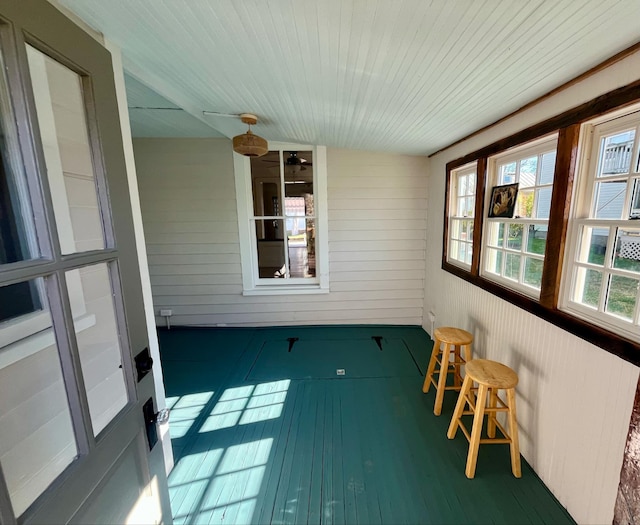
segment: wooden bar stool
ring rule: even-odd
[[[436,398],[434,408],[434,415],[440,415],[445,391],[450,390],[460,391],[462,382],[460,371],[460,366],[471,360],[471,345],[473,341],[472,334],[462,329],[451,327],[441,327],[434,330],[434,345],[423,385],[423,392],[427,394],[432,383],[436,388]],[[446,386],[447,375],[453,373],[453,386]],[[438,379],[437,383],[433,377],[434,373],[438,373]],[[454,358],[450,363],[450,355],[453,350]],[[461,348],[464,348],[464,360],[461,356]],[[436,370],[436,363],[441,367]]]
[[[510,444],[511,461],[513,476],[521,478],[521,461],[520,457],[516,413],[515,388],[518,382],[518,377],[515,371],[503,364],[493,361],[482,359],[476,359],[466,363],[464,381],[447,434],[448,439],[453,439],[459,426],[469,442],[469,448],[465,473],[468,479],[474,478],[476,467],[479,444]],[[508,412],[509,434],[496,418],[497,412]],[[461,420],[461,416],[474,414],[471,435]],[[487,438],[481,438],[483,424],[485,413],[488,417],[487,428]],[[498,395],[499,390],[506,390],[507,404]],[[496,438],[496,428],[498,428],[504,437]],[[470,410],[464,410],[468,403]],[[474,387],[474,383],[478,383],[478,387]]]

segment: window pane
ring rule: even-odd
[[[124,373],[122,367],[122,352],[113,299],[113,294],[108,265],[103,263],[66,272],[67,289],[69,294],[74,325],[93,429],[96,436],[113,419],[128,402]]]
[[[622,217],[627,186],[627,182],[598,182],[595,188],[595,208],[592,217],[604,219],[619,219],[628,217]]]
[[[467,195],[468,189],[468,177],[465,175],[460,175],[458,178],[458,194],[459,196],[463,196]]]
[[[255,220],[259,274],[259,278],[281,278],[285,277],[287,272],[285,260],[284,221],[280,219]]]
[[[516,254],[506,253],[504,276],[510,279],[517,280],[519,279],[520,269],[521,256]]]
[[[518,194],[517,199],[515,214],[516,217],[527,218],[533,217],[534,203],[534,197],[535,193],[534,190],[520,190]]]
[[[552,151],[543,155],[541,164],[539,185],[551,184],[553,183],[555,167],[556,155],[556,151]]]
[[[503,252],[498,250],[492,249],[488,249],[487,254],[487,271],[495,274],[502,275],[502,268]]]
[[[16,293],[27,290],[38,296],[30,312],[0,323],[0,460],[9,491],[15,514],[20,516],[34,501],[78,455],[71,417],[52,320],[45,294],[44,279],[38,279],[7,287],[15,290],[2,295],[16,297]]]
[[[528,232],[527,245],[526,252],[543,255],[545,251],[548,228],[546,225],[528,225]]]
[[[640,219],[640,179],[635,179],[633,183],[633,193],[631,201],[631,208],[629,214],[629,218],[636,219]]]
[[[465,216],[470,217],[474,217],[475,205],[475,198],[473,197],[467,197],[465,203],[464,217]]]
[[[594,308],[598,307],[601,289],[602,279],[602,272],[592,269],[578,268],[577,275],[577,283],[575,296],[577,301]]]
[[[536,288],[540,289],[541,285],[541,281],[543,266],[543,262],[542,260],[526,257],[525,259],[524,278],[524,282]]]
[[[0,265],[37,258],[40,254],[38,247],[27,185],[14,122],[14,118],[4,73],[5,69],[0,56],[0,65],[2,69],[0,76],[0,132],[2,136],[0,143]]]
[[[70,69],[31,47],[27,46],[29,65],[38,119],[61,250],[65,254],[105,248],[105,240],[98,198],[95,172],[93,167],[81,77]]]
[[[499,169],[499,180],[498,184],[500,185],[509,184],[515,182],[516,172],[516,161],[508,164],[500,166]]]
[[[473,250],[473,246],[471,243],[467,243],[466,256],[465,261],[467,264],[471,264],[472,262]]]
[[[632,320],[638,293],[639,280],[626,277],[613,275],[610,279],[607,301],[606,311],[624,318],[628,320]]]
[[[291,152],[283,152],[285,191],[285,197],[302,197],[309,196],[313,199],[314,190],[313,187],[313,182],[312,151],[303,151],[297,152],[293,151]]]
[[[468,175],[468,182],[467,180],[468,185],[467,192],[468,195],[475,195],[476,175],[475,173]]]
[[[520,250],[522,246],[523,226],[522,224],[509,224],[508,233],[507,246],[509,249]]]
[[[302,217],[294,219],[287,219],[287,237],[289,276],[292,278],[311,278],[315,277],[315,229],[313,224],[313,220]]]
[[[616,246],[614,256],[613,267],[632,271],[636,272],[640,272],[640,230],[627,230],[619,229],[617,233]]]
[[[552,191],[552,187],[545,187],[547,188],[542,188],[536,191],[536,209],[534,217],[541,219],[549,219],[550,214]]]
[[[451,230],[450,235],[452,239],[460,239],[461,229],[461,224],[463,222],[459,219],[452,219],[451,222]]]
[[[617,174],[628,173],[631,160],[631,156],[635,134],[635,130],[630,130],[617,134],[602,138],[601,145],[598,176],[603,176]]]
[[[505,223],[497,223],[494,222],[486,224],[489,229],[488,244],[492,246],[503,247],[505,226]]]
[[[459,250],[460,250],[459,246],[460,242],[456,240],[452,240],[450,244],[450,258],[455,260],[459,260]]]
[[[582,262],[587,262],[603,266],[609,234],[609,228],[584,228],[582,239],[582,243],[581,253],[579,259]]]
[[[521,188],[525,188],[535,186],[536,180],[538,157],[534,156],[529,158],[523,159],[520,163],[520,172],[518,181]]]

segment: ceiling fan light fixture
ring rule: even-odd
[[[243,123],[247,124],[249,128],[247,132],[241,135],[236,136],[232,139],[234,151],[239,154],[250,157],[259,157],[265,155],[268,151],[268,144],[266,140],[252,133],[250,126],[257,124],[257,116],[250,114],[242,114],[240,117]]]

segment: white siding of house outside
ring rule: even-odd
[[[240,326],[369,323],[402,324],[422,324],[425,257],[426,158],[332,149],[327,152],[330,283],[331,293],[318,295],[242,296],[242,280],[231,143],[226,139],[135,139],[134,145],[155,309],[173,309],[172,325]],[[165,319],[158,317],[161,326]]]
[[[425,329],[430,330],[427,313],[432,310],[436,315],[436,325],[453,325],[470,330],[475,335],[474,350],[476,356],[498,360],[514,368],[521,379],[516,391],[521,453],[578,523],[600,524],[612,522],[626,438],[640,369],[633,365],[520,309],[485,291],[441,270],[441,255],[446,163],[606,92],[636,80],[640,69],[640,53],[637,53],[512,118],[432,158],[429,167],[427,234],[428,242],[425,296]],[[509,468],[507,455],[504,469]]]

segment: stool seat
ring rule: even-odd
[[[470,375],[474,382],[494,388],[503,389],[515,388],[518,383],[518,375],[510,368],[498,362],[484,359],[475,359],[466,364],[465,370],[466,374]]]
[[[432,384],[436,387],[436,397],[434,405],[434,415],[440,415],[445,391],[450,390],[460,391],[462,380],[460,367],[472,359],[471,350],[471,345],[473,341],[473,335],[465,330],[453,327],[439,327],[434,330],[434,345],[423,383],[423,392],[427,394]],[[446,382],[448,374],[453,374],[453,385],[447,387]],[[434,374],[438,374],[438,380],[433,379]],[[453,353],[453,360],[449,359]],[[435,369],[438,364],[440,369]]]
[[[442,342],[454,345],[467,345],[473,343],[473,335],[469,332],[460,328],[450,327],[439,327],[434,330],[434,337]]]
[[[516,410],[515,387],[518,383],[518,375],[510,368],[498,362],[484,359],[476,359],[466,362],[464,380],[447,434],[448,439],[453,439],[459,427],[469,442],[469,447],[465,472],[466,476],[471,479],[475,476],[479,444],[510,444],[510,449],[512,472],[515,477],[521,477],[521,465]],[[463,415],[473,415],[473,423],[470,433],[462,421]],[[508,425],[508,431],[497,418],[499,412],[505,412]],[[487,427],[487,438],[481,438],[485,414],[488,418]],[[498,396],[499,390],[505,390],[507,397],[506,403]],[[496,430],[499,430],[503,437],[496,437]],[[468,404],[470,410],[464,410]]]

